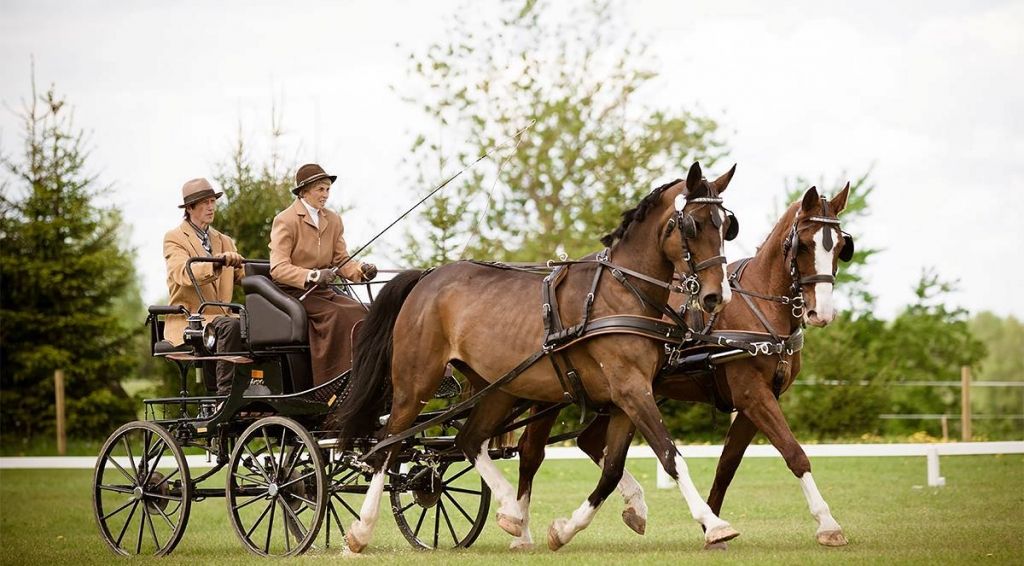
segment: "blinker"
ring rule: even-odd
[[[728,212],[727,215],[728,222],[728,226],[725,233],[724,238],[728,241],[734,240],[738,236],[739,226],[738,221],[736,217],[732,212]]]
[[[839,259],[844,262],[848,262],[852,260],[855,250],[854,239],[852,235],[842,231],[842,236],[844,240],[843,247],[839,254]]]

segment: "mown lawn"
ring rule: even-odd
[[[555,517],[570,515],[595,485],[598,470],[585,461],[550,461],[537,478],[532,530],[539,547],[529,552],[508,552],[509,538],[491,520],[475,545],[469,550],[428,552],[411,550],[386,512],[369,551],[360,558],[345,557],[335,545],[286,562],[305,563],[347,560],[391,564],[535,563],[570,564],[665,564],[697,559],[711,563],[803,564],[868,563],[905,564],[1024,563],[1024,455],[1004,456],[943,457],[941,464],[947,487],[934,489],[925,486],[925,458],[818,458],[812,461],[817,482],[850,540],[850,546],[836,550],[819,547],[813,539],[815,524],[809,515],[798,483],[778,459],[750,459],[743,464],[730,492],[723,515],[743,534],[724,552],[701,551],[701,534],[675,490],[655,490],[655,460],[635,459],[628,465],[646,487],[651,511],[646,537],[635,535],[620,521],[621,499],[612,497],[590,527],[556,554],[543,545],[547,526]],[[119,562],[100,539],[91,511],[89,471],[0,470],[0,560],[5,564],[106,564]],[[249,564],[261,560],[243,550],[234,536],[222,498],[195,504],[185,537],[171,557],[134,559],[132,563],[187,564]],[[692,459],[688,462],[697,485],[705,493],[711,483],[715,462],[709,459]],[[515,478],[515,463],[504,462],[504,471]]]

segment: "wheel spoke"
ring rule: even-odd
[[[341,495],[334,494],[334,496],[355,518],[359,518],[359,513],[340,496]]]
[[[474,468],[475,467],[471,464],[465,468],[443,482],[443,485],[447,486]]]
[[[152,517],[148,509],[148,506],[144,505],[143,509],[147,516],[149,521],[150,531],[152,537],[155,543],[157,552],[159,552],[161,548],[161,545],[156,534],[154,522]],[[156,504],[154,507],[159,508]]]
[[[438,548],[438,541],[440,525],[440,506],[435,506],[435,522],[433,540],[433,548]]]
[[[279,485],[279,489],[283,489],[297,482],[305,479],[315,475],[316,471],[314,470],[304,475]]]
[[[232,472],[232,475],[236,478],[257,484],[262,487],[269,487],[269,483],[263,480],[265,479],[255,474],[241,474],[237,472]]]
[[[143,449],[140,454],[139,467],[139,485],[145,485],[148,481],[149,470],[148,465],[149,452],[152,439],[152,432],[147,429],[143,429]]]
[[[267,427],[263,427],[261,430],[262,437],[268,453],[271,464],[276,465],[274,461],[273,453],[270,442],[267,432]],[[278,470],[277,471],[276,466],[273,470],[275,477]],[[268,477],[269,480],[269,474]]]
[[[247,501],[239,505],[233,506],[233,510],[237,511],[251,504],[264,498],[268,495],[269,491],[266,491],[262,493],[253,497]]]
[[[289,523],[289,518],[286,513],[282,513],[282,520],[284,529],[284,535],[286,546],[286,553],[289,553],[291,550],[291,541],[290,543],[291,535],[291,529]],[[290,509],[290,507],[280,499],[276,500],[282,507],[286,509]]]
[[[133,506],[125,523],[122,528],[116,541],[115,542],[115,546],[120,547],[121,543],[131,521],[138,506],[138,501],[137,499],[133,501]]]
[[[421,527],[427,511],[426,506],[421,509],[421,514],[417,522],[416,528],[414,530],[414,537],[418,537]]]
[[[293,493],[288,493],[288,495],[302,501],[313,508],[317,507],[315,502]]]
[[[349,472],[343,478],[331,483],[341,484],[345,483],[354,476],[358,474],[358,470],[346,470]],[[333,480],[334,474],[331,475]]]
[[[182,500],[181,496],[173,496],[150,492],[144,492],[144,496],[170,501],[175,501],[177,502]]]
[[[136,548],[136,554],[141,554],[142,542],[144,535],[147,514],[146,511],[146,504],[143,498],[141,508],[142,506],[142,512],[140,515],[140,524],[138,534],[138,538]]]
[[[458,501],[449,494],[447,492],[443,492],[443,495],[449,499],[466,519],[471,523],[475,520],[470,516],[458,502]]]
[[[416,502],[414,498],[410,503],[399,509],[399,513],[403,513],[414,505],[416,504]]]
[[[170,527],[172,531],[176,528],[176,524],[173,522],[159,505],[154,506],[159,513],[167,523],[169,527]]]
[[[452,492],[469,494],[478,495],[482,495],[482,491],[473,490],[448,486],[446,490]]]
[[[439,500],[437,504],[441,511],[453,540],[453,544],[457,547],[459,544],[458,536],[457,538],[455,531],[450,518],[444,506],[442,501]]]
[[[271,501],[270,516],[268,524],[267,535],[265,541],[264,553],[269,554],[270,545],[274,519],[276,508],[276,499]]]
[[[267,480],[267,485],[269,485],[270,475],[267,471],[258,460],[256,456],[251,450],[247,444],[243,444],[244,449],[251,459],[251,460],[262,474],[265,480]]]
[[[247,539],[251,537],[254,532],[271,509],[273,505],[273,500],[271,500],[267,507],[264,510],[246,534]]]
[[[123,474],[128,481],[132,483],[133,486],[137,484],[139,478],[133,478],[117,461],[111,454],[108,458],[109,462],[113,463],[116,468]]]
[[[148,484],[153,474],[156,470],[163,455],[163,447],[157,454],[156,452],[156,457],[151,467],[148,467],[148,471],[147,476],[144,482],[140,482],[142,486]],[[161,438],[158,444],[165,448],[167,445]],[[149,457],[147,452],[147,462]],[[154,445],[155,450],[156,445]]]
[[[130,494],[134,494],[133,487],[126,486],[112,485],[99,484],[98,487],[103,490],[117,492],[115,493]]]
[[[328,519],[332,514],[335,520],[343,535],[345,534],[345,531],[343,522],[338,515],[336,506],[329,505],[328,510]],[[330,531],[328,527],[328,537]],[[346,507],[349,506],[345,503]]]
[[[137,486],[140,482],[139,470],[135,463],[134,457],[131,449],[130,444],[127,439],[127,434],[122,436],[123,444],[128,454],[131,467],[132,471],[134,475],[133,481]]]
[[[138,500],[131,499],[113,511],[102,517],[101,520],[105,521],[114,515],[122,511],[130,505],[136,502]]]
[[[277,465],[278,479],[285,477],[282,473],[284,469],[285,456],[287,451],[287,447],[286,440],[288,429],[287,427],[282,426],[282,431],[280,444],[279,446],[280,450],[279,461]]]
[[[297,514],[294,511],[288,504],[282,501],[283,507],[289,519],[294,525],[298,532],[296,535],[296,542],[298,542],[307,535],[308,531],[303,525]],[[301,538],[299,538],[299,534],[301,534]]]

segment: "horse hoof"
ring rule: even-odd
[[[560,527],[565,523],[565,519],[556,519],[550,526],[548,530],[547,542],[548,546],[551,551],[557,551],[566,544],[560,538],[558,532]]]
[[[703,550],[708,551],[724,551],[728,550],[728,545],[724,542],[719,542],[715,543],[705,543]]]
[[[355,537],[352,530],[354,529],[350,528],[349,532],[345,534],[345,538],[348,549],[353,553],[357,554],[362,552],[366,548],[366,544],[358,541]]]
[[[833,530],[831,531],[825,531],[817,533],[816,536],[818,543],[824,546],[831,547],[838,547],[847,545],[848,541],[841,530]]]
[[[629,507],[622,512],[622,519],[627,526],[636,533],[644,536],[646,527],[646,518],[640,516],[633,507]]]
[[[525,552],[533,550],[534,546],[532,542],[528,541],[518,540],[513,540],[509,547],[511,550],[519,552]]]
[[[506,532],[514,537],[518,537],[522,536],[522,526],[523,522],[522,519],[516,518],[499,512],[496,516],[499,527]]]
[[[726,525],[718,527],[707,532],[705,536],[705,543],[708,545],[713,545],[717,543],[723,543],[739,536],[738,532],[727,524]]]

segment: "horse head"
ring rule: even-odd
[[[738,233],[739,224],[732,212],[725,208],[721,196],[729,184],[735,172],[735,166],[718,178],[710,182],[704,178],[699,163],[694,163],[689,170],[685,183],[678,183],[665,192],[662,198],[670,204],[664,208],[660,220],[663,226],[659,242],[664,257],[673,265],[675,272],[682,276],[684,289],[703,311],[711,313],[720,311],[731,298],[731,292],[726,279],[724,241],[734,239]]]
[[[803,298],[803,320],[809,325],[821,327],[830,323],[835,318],[835,309],[833,301],[833,289],[839,260],[846,262],[852,260],[854,249],[853,237],[841,229],[838,214],[844,210],[847,204],[850,186],[848,182],[843,190],[830,200],[818,193],[815,186],[806,191],[798,207],[790,233],[783,245],[783,252],[790,264],[790,274],[793,279],[793,294]]]

